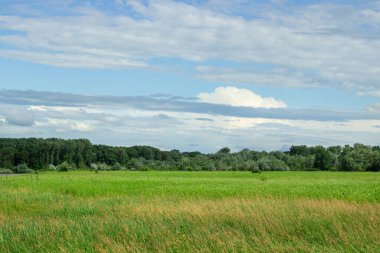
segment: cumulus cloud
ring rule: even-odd
[[[286,108],[286,104],[282,101],[277,100],[271,97],[265,98],[247,89],[241,89],[234,87],[228,86],[230,87],[219,87],[215,89],[212,93],[200,93],[198,96],[199,100],[206,103],[223,104],[233,106],[241,106],[257,108]]]

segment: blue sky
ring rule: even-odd
[[[236,150],[244,148],[271,150],[285,149],[292,144],[323,145],[350,144],[358,142],[375,145],[380,142],[380,25],[380,1],[364,1],[228,0],[190,1],[154,0],[76,1],[1,0],[0,12],[0,137],[32,137],[88,138],[95,143],[115,145],[150,145],[166,149],[199,150],[211,153],[226,145]]]

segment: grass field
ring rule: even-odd
[[[247,172],[129,172],[125,171],[99,172],[78,171],[69,173],[48,172],[37,175],[0,177],[0,252],[274,252],[380,252],[380,173],[297,172],[269,172],[254,174]]]

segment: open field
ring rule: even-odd
[[[11,177],[0,177],[0,252],[380,252],[380,173],[296,172],[268,172],[257,174],[246,172],[130,172],[126,171],[100,172],[77,171],[65,173],[48,172],[37,175],[26,175]]]

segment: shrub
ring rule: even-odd
[[[208,166],[208,170],[211,171],[216,171],[216,168],[214,164],[212,164]]]
[[[35,171],[31,169],[26,165],[28,164],[23,163],[25,164],[20,164],[14,167],[14,172],[17,173],[23,174],[26,173],[32,173]]]
[[[119,164],[119,163],[114,164],[116,165],[111,166],[105,163],[91,163],[90,167],[91,169],[96,171],[101,170],[101,171],[118,170],[123,169]]]
[[[257,167],[253,167],[255,168],[251,168],[251,172],[254,173],[261,173],[261,170]]]
[[[57,166],[57,171],[61,172],[65,172],[69,171],[73,169],[73,166],[71,165],[67,162],[63,162],[63,163]]]
[[[98,167],[96,163],[91,163],[90,165],[90,169],[93,170],[97,171],[98,169]]]
[[[4,169],[0,168],[0,174],[13,174],[13,171],[9,169]]]
[[[139,169],[145,166],[145,161],[146,163],[145,159],[138,159],[134,158],[130,160],[129,161],[127,167],[131,170],[141,170]]]
[[[96,163],[97,169],[97,170],[101,170],[106,171],[111,170],[111,168],[108,164],[104,163],[98,163],[97,165]]]
[[[111,170],[122,170],[123,168],[117,161],[111,168]]]
[[[48,171],[56,171],[57,170],[56,166],[52,165],[54,164],[49,164],[47,168]]]
[[[153,170],[148,166],[143,166],[138,169],[140,171],[148,171]]]
[[[269,157],[264,157],[259,160],[258,163],[259,169],[262,171],[285,171],[289,170],[289,167],[281,160],[271,157],[267,156]]]
[[[254,173],[260,173],[261,171],[257,162],[252,162],[254,161],[247,163],[247,165],[246,165],[248,170]]]

